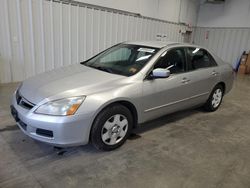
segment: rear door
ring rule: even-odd
[[[218,70],[218,67],[215,61],[210,53],[204,49],[189,47],[187,49],[186,47],[187,61],[187,76],[189,80],[189,85],[191,98],[189,101],[191,106],[192,105],[196,105],[201,103],[205,103],[208,98],[210,93],[215,85],[218,83],[220,74]]]

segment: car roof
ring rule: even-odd
[[[123,43],[128,44],[138,45],[151,47],[156,48],[163,48],[169,46],[184,46],[197,47],[199,46],[191,44],[178,42],[166,41],[128,41]]]
[[[174,47],[188,47],[199,48],[207,50],[216,60],[217,63],[222,64],[223,61],[216,55],[210,51],[210,50],[205,47],[204,47],[197,45],[189,43],[174,42],[170,41],[128,41],[123,43],[124,44],[128,44],[144,46],[156,48]]]
[[[136,45],[147,46],[157,48],[162,48],[172,44],[179,44],[176,42],[171,42],[155,41],[127,41],[129,42],[125,42],[125,44],[132,44]]]

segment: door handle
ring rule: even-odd
[[[212,72],[212,76],[214,76],[218,75],[218,72],[214,71]]]
[[[189,82],[190,82],[190,80],[184,77],[181,82],[185,84]]]

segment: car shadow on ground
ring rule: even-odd
[[[194,115],[198,113],[206,113],[202,106],[198,108],[189,109],[181,111],[180,111],[170,114],[163,116],[154,120],[152,120],[146,123],[144,123],[140,125],[134,130],[134,134],[141,134],[148,131],[159,128],[159,127],[166,126],[171,123],[173,123],[179,121],[188,117]]]
[[[9,125],[4,128],[0,129],[0,134],[6,138],[6,141],[15,153],[17,153],[24,160],[32,159],[33,158],[49,156],[54,158],[56,156],[63,156],[65,157],[80,154],[78,153],[85,154],[99,154],[103,151],[99,151],[90,144],[84,146],[80,146],[63,148],[51,146],[47,144],[34,140],[23,134],[21,130],[15,125]],[[141,138],[140,134],[159,128],[163,126],[168,126],[168,124],[176,122],[198,113],[202,113],[205,111],[201,108],[196,108],[194,109],[190,109],[170,114],[140,125],[138,128],[134,129],[132,134],[129,138],[129,140],[135,140]]]

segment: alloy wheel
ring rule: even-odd
[[[105,144],[110,145],[114,145],[122,141],[126,134],[128,130],[128,122],[127,118],[124,115],[118,114],[111,116],[104,124],[101,133],[102,140]]]
[[[215,109],[216,108],[220,105],[222,98],[223,94],[221,88],[220,90],[219,88],[215,90],[213,94],[212,101],[212,105]]]

